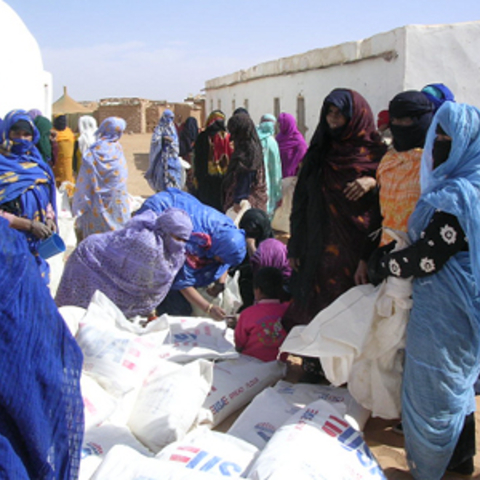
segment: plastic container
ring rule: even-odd
[[[65,252],[66,248],[65,244],[61,237],[57,233],[53,233],[51,236],[41,242],[38,247],[38,253],[42,258],[47,259],[60,253]]]

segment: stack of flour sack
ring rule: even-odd
[[[85,413],[85,430],[79,480],[94,479],[156,480],[211,479],[217,477],[264,479],[384,479],[384,474],[363,439],[362,431],[370,413],[355,402],[346,389],[319,385],[293,384],[282,381],[286,367],[280,362],[265,362],[237,353],[233,341],[233,332],[225,323],[199,317],[179,317],[163,316],[144,325],[138,319],[128,320],[109,299],[97,290],[88,308],[62,307],[60,311],[83,351],[84,363],[81,382]],[[227,432],[222,434],[234,413],[244,409]]]

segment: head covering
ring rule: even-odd
[[[152,210],[156,212],[162,212],[171,207],[176,207],[188,213],[193,225],[193,232],[187,244],[187,258],[184,266],[177,276],[172,288],[177,290],[190,286],[198,287],[207,285],[219,278],[231,266],[235,266],[242,262],[246,254],[245,234],[243,230],[238,229],[230,218],[215,209],[203,204],[190,194],[174,188],[168,188],[167,190],[156,194],[147,199],[139,210],[139,214],[147,210]],[[218,262],[214,257],[219,257],[223,263]]]
[[[184,263],[186,243],[192,233],[192,223],[187,213],[177,208],[168,208],[161,214],[148,210],[132,218],[123,229],[97,235],[91,235],[82,242],[68,259],[56,297],[57,306],[72,305],[87,307],[94,292],[99,289],[118,306],[127,317],[139,315],[148,316],[163,300],[169,291],[176,275]]]
[[[276,119],[274,115],[270,114],[266,114],[261,117],[260,123],[257,129],[258,136],[259,136],[261,142],[265,138],[269,137],[274,135],[275,129]]]
[[[163,113],[153,133],[150,147],[149,162],[149,167],[144,176],[153,190],[157,192],[164,190],[168,187],[181,187],[181,165],[178,157],[179,151],[179,147],[177,130],[174,121],[174,113],[167,108]]]
[[[365,171],[375,171],[378,161],[386,150],[376,130],[371,109],[367,101],[356,91],[339,88],[332,91],[324,100],[321,112],[319,124],[315,131],[310,144],[309,151],[317,153],[329,147],[333,148],[332,157],[337,159],[341,157],[350,158],[349,163],[354,160],[360,164]],[[349,120],[339,137],[331,138],[329,134],[329,129],[326,118],[330,104],[336,106],[342,113]]]
[[[21,119],[16,122],[10,127],[10,131],[22,131],[26,132],[33,137],[33,127],[32,123],[26,120]]]
[[[230,133],[231,138],[234,143],[234,151],[231,160],[230,165],[234,167],[239,165],[246,170],[257,170],[263,163],[263,157],[262,150],[257,132],[254,123],[248,114],[239,112],[229,119],[227,127]]]
[[[287,246],[275,238],[268,238],[260,243],[254,255],[251,257],[250,261],[254,273],[264,267],[272,267],[277,268],[281,272],[284,279],[290,278],[292,271],[288,258]]]
[[[37,147],[41,154],[45,162],[50,163],[52,160],[52,147],[50,139],[51,129],[52,131],[53,126],[49,119],[42,116],[38,116],[34,118],[34,123],[38,130],[40,135],[40,138],[37,144]]]
[[[426,95],[429,100],[431,101],[434,106],[434,111],[437,111],[440,106],[446,101],[450,101],[455,102],[454,94],[449,88],[442,83],[436,83],[427,85],[422,89],[422,93]]]
[[[413,90],[400,93],[392,99],[389,105],[390,127],[392,133],[394,148],[398,151],[406,151],[415,148],[423,148],[425,137],[433,117],[433,105],[427,97],[423,93]],[[413,121],[412,126],[401,126],[391,124],[392,118],[401,118],[403,117],[411,117]]]
[[[377,118],[377,128],[380,129],[383,127],[389,127],[390,119],[388,110],[383,110],[378,113]]]
[[[327,107],[326,113],[328,113],[328,106],[332,105],[338,108],[347,121],[351,119],[353,114],[353,104],[352,100],[351,91],[344,89],[339,88],[332,91],[326,98],[323,105]]]
[[[56,130],[61,131],[65,130],[67,126],[67,119],[66,115],[61,114],[63,115],[57,115],[54,119],[53,125]]]
[[[225,114],[220,110],[215,110],[211,112],[207,118],[206,125],[206,130],[207,130],[216,123],[218,126],[222,126],[221,130],[226,130],[225,123],[224,123],[226,118]]]
[[[42,112],[38,109],[32,109],[27,112],[27,113],[32,120],[35,120],[38,116],[42,116]]]
[[[183,158],[187,156],[191,153],[193,149],[193,145],[195,142],[199,133],[198,128],[198,123],[196,117],[188,117],[183,127],[180,135],[179,146],[179,155]]]
[[[242,114],[250,115],[247,109],[243,107],[239,107],[234,110],[233,115]]]
[[[302,134],[298,129],[295,118],[294,116],[288,113],[281,113],[278,118],[279,134],[275,137],[279,146],[282,163],[282,174],[283,178],[296,175],[300,164],[308,148],[307,144]]]
[[[68,329],[40,275],[33,256],[28,250],[24,237],[21,233],[10,228],[6,220],[0,218],[0,319],[0,356],[3,372],[1,384],[0,447],[0,471],[9,478],[77,478],[79,466],[84,427],[83,403],[80,387],[80,379],[83,359],[80,348]]]
[[[89,115],[83,115],[78,120],[78,128],[80,135],[78,139],[78,144],[81,154],[85,154],[88,149],[95,141],[95,133],[97,130],[97,122],[95,118]]]
[[[268,238],[273,238],[273,233],[269,217],[265,211],[255,208],[251,208],[245,212],[240,221],[239,228],[243,229],[247,238],[254,238],[257,246],[263,241]]]

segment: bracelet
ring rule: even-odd
[[[205,311],[208,315],[209,315],[213,307],[213,303],[210,303]]]

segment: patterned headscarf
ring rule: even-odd
[[[74,215],[81,215],[87,210],[95,206],[101,194],[105,194],[127,181],[127,167],[122,147],[118,141],[121,137],[126,127],[126,123],[124,119],[117,117],[108,117],[101,124],[95,135],[97,140],[89,149],[84,158],[77,182],[73,202]],[[105,210],[103,205],[98,205],[99,213]]]

